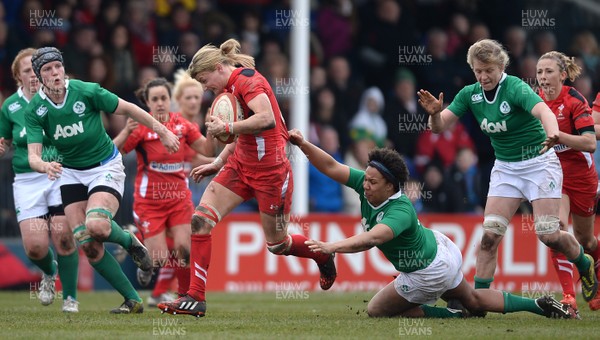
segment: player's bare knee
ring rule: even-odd
[[[100,254],[101,245],[99,248],[98,245],[93,242],[87,242],[89,243],[82,244],[81,247],[84,253],[88,259],[92,260],[96,260]]]
[[[39,260],[43,258],[47,254],[48,250],[48,247],[40,244],[31,244],[26,247],[25,248],[26,256],[31,259],[35,260]]]
[[[290,235],[286,235],[282,240],[275,242],[271,243],[267,242],[267,247],[268,251],[276,255],[288,255],[291,248],[292,242],[291,236]]]
[[[548,247],[553,250],[557,250],[560,245],[560,235],[557,233],[553,234],[539,234],[537,235],[538,239]]]
[[[70,254],[75,250],[76,246],[75,241],[71,233],[70,233],[66,235],[61,235],[58,241],[57,249],[57,253],[62,256],[64,256]]]

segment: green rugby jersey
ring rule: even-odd
[[[497,89],[496,96],[489,101],[485,98],[481,85],[477,83],[464,87],[457,95],[447,108],[460,118],[467,112],[472,112],[484,134],[490,137],[491,143],[495,151],[495,155],[498,160],[512,162],[526,160],[539,156],[539,152],[542,148],[541,144],[547,137],[540,121],[532,115],[531,111],[536,104],[544,101],[526,83],[516,77],[503,74]]]
[[[13,169],[15,173],[24,173],[33,172],[29,165],[28,159],[27,140],[27,131],[25,121],[25,113],[29,102],[25,96],[21,87],[16,92],[5,100],[0,110],[0,136],[8,140],[12,139],[12,143],[14,147],[14,152],[12,160]],[[44,135],[42,138],[43,147],[42,152],[42,159],[46,161],[60,161],[56,148],[50,144],[49,139]]]
[[[67,167],[82,168],[92,166],[108,158],[113,154],[115,147],[113,142],[106,132],[102,121],[101,112],[112,113],[116,110],[119,98],[96,83],[83,82],[78,80],[66,80],[66,87],[67,91],[63,103],[56,105],[40,90],[34,97],[27,108],[26,119],[28,133],[27,138],[28,143],[41,143],[43,132],[47,135],[51,142],[55,146],[62,158],[62,164]]]
[[[361,202],[361,221],[364,231],[368,231],[378,224],[387,225],[394,233],[393,239],[377,246],[398,271],[407,273],[426,268],[433,260],[437,253],[437,243],[433,232],[422,225],[418,219],[416,212],[409,199],[399,191],[377,207],[372,206],[364,196],[363,184],[365,176],[365,172],[350,167],[350,175],[346,186],[352,188],[359,194]]]

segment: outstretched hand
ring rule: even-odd
[[[305,241],[306,246],[307,245],[312,252],[320,252],[325,254],[329,254],[334,253],[334,251],[332,243],[318,241],[312,239]]]
[[[4,137],[1,137],[0,140],[0,156],[1,156],[6,152],[7,148]]]
[[[300,147],[303,143],[304,142],[304,138],[301,132],[297,129],[293,129],[289,131],[288,132],[289,136],[289,140],[292,144]]]
[[[418,102],[429,115],[436,115],[442,111],[443,104],[443,100],[444,96],[442,91],[439,95],[439,97],[437,100],[429,91],[421,89],[417,93],[419,98]]]

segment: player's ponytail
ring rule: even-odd
[[[566,72],[568,79],[572,82],[580,75],[582,70],[580,66],[575,62],[575,58],[566,56],[564,53],[556,51],[550,51],[541,56],[540,59],[550,59],[555,60],[557,64],[560,72]]]
[[[215,70],[217,64],[221,64],[234,66],[241,65],[242,67],[253,68],[255,67],[255,62],[253,57],[245,54],[240,53],[241,49],[240,43],[234,39],[230,39],[221,44],[219,48],[211,44],[208,44],[202,47],[193,57],[187,71],[190,76],[195,80],[199,74],[205,72],[211,72]]]

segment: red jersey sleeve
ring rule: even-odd
[[[258,95],[262,93],[268,94],[271,90],[270,86],[265,86],[264,78],[256,77],[245,77],[241,84],[240,92],[242,96],[244,101],[246,104],[256,97]]]
[[[600,112],[600,93],[599,91],[593,103],[593,107],[592,110],[595,111]]]
[[[202,135],[197,125],[188,121],[186,121],[187,128],[186,126],[187,133],[185,137],[185,141],[189,146],[202,137]]]
[[[578,91],[573,88],[569,88],[569,103],[571,107],[571,118],[573,122],[575,129],[579,130],[585,127],[594,126],[594,122],[591,113],[591,109],[587,101]]]
[[[135,149],[140,142],[142,138],[143,134],[141,130],[142,130],[143,126],[139,126],[134,130],[132,132],[128,137],[123,147],[124,154],[126,154]]]

